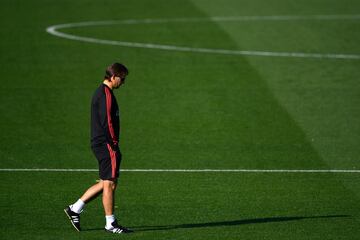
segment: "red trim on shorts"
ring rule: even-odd
[[[112,178],[116,178],[116,152],[112,150],[111,146],[108,144],[107,143],[107,147],[109,151],[111,160],[112,174]]]

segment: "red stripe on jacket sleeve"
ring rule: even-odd
[[[111,115],[111,111],[112,99],[110,91],[107,87],[105,87],[106,101],[107,119],[109,132],[112,140],[114,144],[117,144],[117,140],[115,138],[115,133],[113,127]]]

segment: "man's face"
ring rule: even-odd
[[[111,80],[112,80],[113,88],[116,89],[120,87],[121,85],[125,83],[125,77],[127,77],[123,74],[124,75],[116,76],[114,75]]]

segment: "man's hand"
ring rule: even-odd
[[[118,152],[119,151],[119,147],[117,143],[116,144],[112,143],[114,144],[109,144],[111,148],[114,152]]]

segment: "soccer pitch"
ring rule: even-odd
[[[173,0],[169,1],[67,1],[1,1],[0,112],[1,239],[100,239],[104,238],[161,239],[360,239],[360,107],[360,3],[354,0],[338,1],[333,0],[299,1],[280,0],[260,1]],[[121,111],[121,147],[123,154],[115,212],[121,224],[135,230],[135,234],[118,236],[105,233],[103,229],[105,223],[100,198],[89,204],[82,215],[82,232],[78,233],[71,226],[62,209],[74,201],[97,179],[97,162],[89,147],[90,102],[93,92],[102,80],[106,66],[116,61],[123,62],[131,70],[125,86],[115,92]]]

